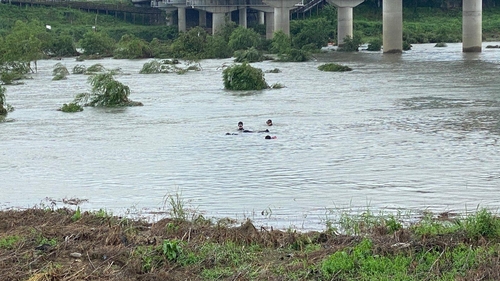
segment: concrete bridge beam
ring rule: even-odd
[[[402,49],[403,41],[402,37],[403,35],[403,21],[402,4],[402,0],[384,0],[382,4],[383,6],[383,53],[402,53]]]
[[[274,8],[274,32],[281,30],[288,35],[290,34],[290,10],[292,10],[298,2],[297,0],[263,0],[264,3]]]
[[[344,42],[344,40],[348,35],[351,39],[353,36],[353,8],[360,4],[365,0],[328,0],[329,3],[337,7],[338,24],[337,29],[337,45],[342,46]]]
[[[482,52],[482,0],[463,0],[463,21],[462,48],[463,52]]]

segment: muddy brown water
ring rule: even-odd
[[[281,63],[268,61],[252,65],[265,70],[279,68],[282,73],[265,73],[268,84],[281,83],[285,88],[260,91],[232,92],[223,90],[221,66],[231,64],[232,59],[200,61],[203,71],[183,75],[169,74],[141,75],[137,74],[147,60],[104,60],[78,62],[74,59],[38,61],[38,72],[20,86],[7,86],[7,101],[17,109],[8,115],[9,122],[0,123],[0,208],[23,208],[53,202],[59,207],[65,206],[62,200],[75,198],[87,200],[80,205],[83,210],[105,209],[114,214],[135,214],[156,216],[167,208],[164,203],[167,194],[180,194],[188,208],[195,209],[208,217],[252,218],[257,224],[320,230],[340,210],[356,210],[417,212],[422,210],[459,212],[474,211],[479,206],[496,210],[500,205],[500,50],[483,48],[483,53],[467,54],[461,52],[461,44],[450,44],[445,48],[434,48],[432,44],[422,44],[401,55],[386,55],[370,52],[321,54],[313,61],[302,63]],[[89,66],[99,62],[108,69],[121,68],[124,73],[115,78],[130,87],[132,100],[143,102],[143,107],[119,108],[85,108],[84,112],[69,114],[55,110],[65,103],[71,102],[75,95],[89,90],[87,76],[70,74],[67,80],[52,81],[52,69],[60,61],[70,70],[77,64]],[[327,61],[349,65],[354,71],[342,73],[321,72],[316,68]],[[238,121],[243,121],[247,130],[268,130],[277,139],[265,140],[265,133],[248,133],[235,135]],[[273,119],[274,126],[266,127],[266,119]]]

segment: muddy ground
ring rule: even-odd
[[[150,223],[93,213],[84,213],[75,215],[75,211],[67,209],[50,210],[38,209],[0,211],[0,280],[12,281],[73,280],[217,280],[292,280],[325,280],[318,266],[326,257],[339,250],[345,249],[360,242],[362,237],[338,235],[330,231],[301,233],[290,230],[284,231],[265,228],[257,228],[249,221],[235,228],[221,222],[215,223],[202,219],[189,222],[164,219],[154,223]],[[471,240],[459,233],[432,237],[417,237],[404,228],[390,235],[385,227],[373,228],[370,234],[374,247],[374,255],[386,255],[402,252],[449,248],[460,243],[466,243],[472,247],[497,242],[484,239]],[[216,252],[199,259],[192,257],[192,262],[181,262],[178,255],[197,252],[209,242],[214,245],[232,243],[249,253],[253,258],[243,258],[241,252],[232,258],[223,259]],[[496,261],[494,257],[456,280],[500,280],[500,267],[497,254]],[[180,248],[164,249],[164,241],[182,241]],[[207,275],[210,269],[225,268],[230,270],[218,275]],[[235,265],[235,260],[241,259],[243,263],[248,261],[248,266]],[[259,251],[251,250],[253,245],[258,245]],[[311,251],[308,245],[320,245]],[[432,270],[444,270],[436,267]]]

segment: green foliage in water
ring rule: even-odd
[[[120,40],[116,45],[116,49],[114,50],[113,57],[117,59],[133,59],[146,58],[151,57],[151,51],[149,45],[145,40],[138,38],[133,35],[126,34],[122,36]]]
[[[246,50],[246,49],[258,46],[261,39],[260,35],[252,29],[248,29],[241,26],[239,26],[230,35],[228,44],[231,49],[236,50]]]
[[[381,51],[382,47],[382,40],[380,38],[376,38],[369,42],[368,46],[367,51]]]
[[[68,104],[63,104],[63,105],[60,109],[60,111],[67,113],[71,113],[83,111],[83,107],[80,105],[76,103],[70,103]]]
[[[274,32],[273,38],[271,44],[270,52],[274,54],[281,54],[286,53],[290,50],[292,46],[290,37],[281,30],[280,30],[275,33]]]
[[[232,90],[260,90],[265,89],[269,87],[266,82],[263,73],[261,69],[255,68],[246,63],[242,63],[244,64],[230,66],[223,70],[223,77],[224,85],[225,89]]]
[[[113,51],[115,48],[115,42],[107,33],[101,32],[94,32],[90,31],[85,33],[83,37],[79,42],[80,47],[83,49],[83,54],[87,56],[93,55],[97,55],[101,57],[109,57],[113,55]]]
[[[362,39],[359,33],[355,33],[352,38],[350,36],[346,36],[343,43],[338,49],[338,51],[349,52],[355,52],[359,51],[359,47],[360,47],[362,43]]]
[[[326,18],[320,17],[306,20],[296,21],[292,21],[291,24],[290,31],[292,35],[292,44],[294,48],[301,49],[306,45],[310,45],[314,49],[319,49],[322,47],[327,45],[330,37],[332,37],[336,29],[336,25],[334,26],[332,22]]]
[[[236,51],[234,55],[235,59],[235,62],[248,62],[246,63],[258,62],[263,61],[265,57],[264,57],[262,53],[258,51],[255,47],[252,47],[247,50],[242,50]]]
[[[142,74],[168,73],[184,74],[189,71],[201,71],[202,69],[199,63],[189,61],[185,67],[179,66],[180,62],[175,59],[173,60],[167,59],[163,60],[152,60],[145,63],[139,73]]]
[[[302,49],[297,49],[293,48],[286,51],[288,52],[278,54],[278,61],[285,62],[304,62],[309,60],[311,56],[310,52],[306,50]]]
[[[73,67],[72,72],[74,74],[85,74],[86,72],[86,66],[84,65],[80,65],[78,64]]]
[[[78,95],[75,99],[75,103],[82,104],[88,106],[100,106],[104,107],[121,106],[140,106],[143,104],[129,100],[130,91],[129,87],[114,79],[112,73],[101,73],[90,76],[88,80],[92,88],[90,93],[83,93]]]
[[[66,79],[66,76],[70,74],[67,68],[61,63],[57,63],[54,67],[52,74],[54,76],[52,80],[59,80]]]
[[[6,88],[1,85],[0,86],[0,116],[5,116],[10,112],[14,111],[14,107],[13,107],[9,104],[6,101],[6,97],[5,92],[6,94]]]
[[[341,72],[350,71],[352,70],[350,67],[343,65],[332,63],[327,63],[329,64],[325,64],[318,66],[319,71],[336,72]]]

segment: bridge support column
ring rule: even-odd
[[[247,8],[243,8],[239,9],[239,25],[245,28],[247,28]]]
[[[296,3],[297,5],[297,0],[263,0],[264,3],[274,8],[274,32],[281,30],[288,35],[290,34],[290,10],[294,9]]]
[[[274,12],[266,12],[265,15],[266,33],[266,39],[271,39],[273,38],[274,28]]]
[[[353,36],[353,8],[360,4],[365,0],[328,0],[328,2],[338,8],[337,10],[338,14],[337,13],[338,18],[337,35],[337,45],[342,47],[344,40],[348,35],[351,39]]]
[[[259,11],[258,14],[258,24],[265,24],[265,13],[261,11]]]
[[[403,21],[402,4],[402,0],[384,0],[383,4],[383,53],[402,53],[403,39]]]
[[[197,11],[199,12],[199,26],[204,28],[205,27],[207,26],[206,21],[207,23],[207,18],[206,11],[202,10]]]
[[[226,19],[226,13],[216,13],[214,12],[212,16],[212,35],[214,35],[224,26]]]
[[[482,52],[482,0],[463,0],[463,26],[462,45],[463,52]]]
[[[181,32],[185,32],[186,30],[186,11],[185,7],[177,7],[178,13],[178,31]]]

